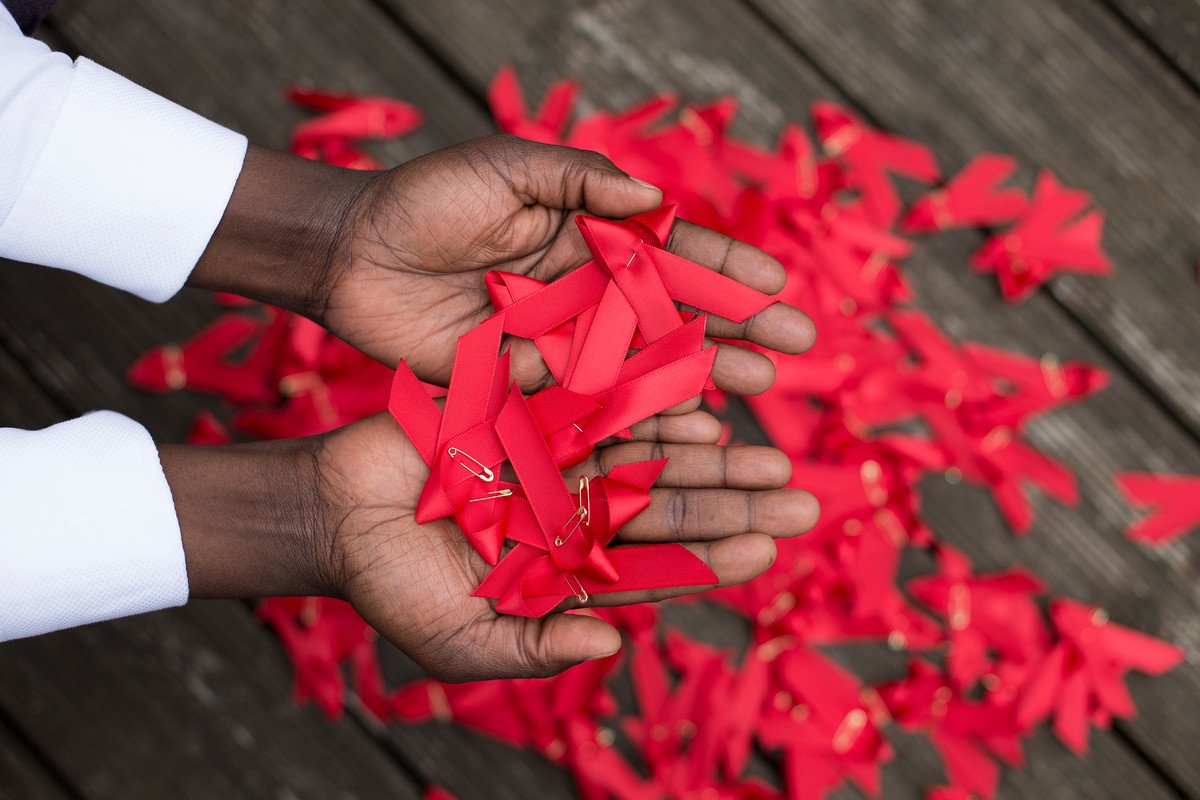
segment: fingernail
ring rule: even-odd
[[[634,182],[643,187],[657,191],[661,194],[661,190],[657,187],[647,182],[635,177],[630,176],[630,180]]]
[[[593,655],[588,658],[589,661],[594,660],[599,660],[603,659],[608,658],[616,654],[620,649],[620,644],[616,648],[611,650],[610,652]]]

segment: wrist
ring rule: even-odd
[[[327,302],[334,266],[341,253],[346,225],[364,188],[376,173],[344,169],[251,145],[224,215],[186,284],[191,286],[237,294],[291,310],[319,320]]]
[[[171,491],[182,536],[191,597],[200,598],[240,598],[338,593],[322,506],[316,455],[321,440],[314,438],[222,446],[160,445],[160,459]]]

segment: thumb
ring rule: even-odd
[[[556,674],[576,664],[613,655],[621,648],[621,636],[614,627],[599,619],[588,615],[555,613],[543,618],[504,617],[496,624],[511,624],[514,628],[513,642],[517,649],[515,654],[516,670],[526,677],[543,677]]]
[[[627,174],[600,153],[568,147],[538,144],[534,146],[528,157],[529,162],[527,201],[553,208],[573,210],[578,209],[600,216],[611,217],[627,217],[657,208],[662,202],[663,194],[657,187]]]

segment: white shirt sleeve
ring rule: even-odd
[[[179,290],[194,267],[224,213],[246,154],[247,139],[149,92],[86,59],[75,62],[22,35],[8,12],[0,5],[0,256],[72,271],[154,301],[165,301]],[[152,439],[140,425],[116,413],[101,412],[35,432],[0,428],[0,641],[181,604],[188,596],[186,565],[174,503]]]
[[[247,146],[247,139],[158,96],[83,57],[74,62],[37,41],[24,37],[7,11],[0,6],[0,257],[73,271],[155,302],[166,301],[182,287],[221,219],[241,169]]]
[[[144,428],[118,413],[101,411],[39,431],[0,429],[0,642],[182,604],[189,598],[183,547],[172,496],[160,464],[156,446]]]

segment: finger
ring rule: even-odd
[[[786,273],[780,262],[760,249],[707,228],[680,220],[675,223],[667,243],[667,249],[682,257],[722,274],[751,288],[770,294],[774,294],[784,289]]]
[[[631,177],[599,153],[562,146],[523,142],[528,172],[514,177],[518,194],[528,205],[534,203],[557,209],[583,209],[590,213],[608,217],[625,217],[651,210],[662,203],[662,192],[650,184]]]
[[[487,623],[491,628],[488,638],[497,643],[499,651],[491,654],[488,678],[548,677],[580,663],[613,655],[621,648],[621,637],[615,628],[599,619],[588,615],[551,614],[541,618],[501,616]]]
[[[584,461],[566,472],[569,485],[581,475],[607,474],[616,465],[635,461],[669,459],[656,484],[660,487],[750,489],[757,490],[783,488],[791,476],[791,463],[785,454],[775,448],[760,446],[725,446],[694,444],[666,444],[655,442],[626,442],[597,449]]]
[[[681,402],[664,410],[660,413],[667,416],[690,414],[701,407],[702,398],[698,395]]]
[[[795,355],[807,351],[816,340],[815,328],[810,318],[796,307],[781,303],[777,303],[740,323],[712,315],[708,316],[706,323],[706,334],[715,337],[744,340],[778,352]]]
[[[709,566],[718,577],[717,586],[678,587],[632,592],[590,594],[587,603],[581,604],[575,596],[567,597],[563,608],[586,606],[613,606],[658,601],[669,598],[737,584],[753,579],[768,569],[774,561],[776,554],[775,542],[771,537],[761,533],[749,533],[720,539],[712,542],[689,543],[684,546]]]
[[[796,489],[782,489],[762,491],[747,491],[720,489],[655,488],[651,490],[650,506],[620,530],[618,537],[625,542],[689,542],[710,541],[731,535],[758,531],[780,539],[795,536],[810,530],[818,516],[818,503],[810,493]]]
[[[767,356],[748,349],[728,344],[719,344],[712,371],[713,382],[719,388],[739,395],[756,395],[766,391],[774,383],[776,372],[774,364]]]
[[[702,411],[694,411],[689,413],[674,415],[656,415],[630,427],[634,440],[656,442],[694,444],[715,444],[723,434],[720,421],[709,413]],[[616,443],[621,440],[611,439],[601,443],[601,447]]]

